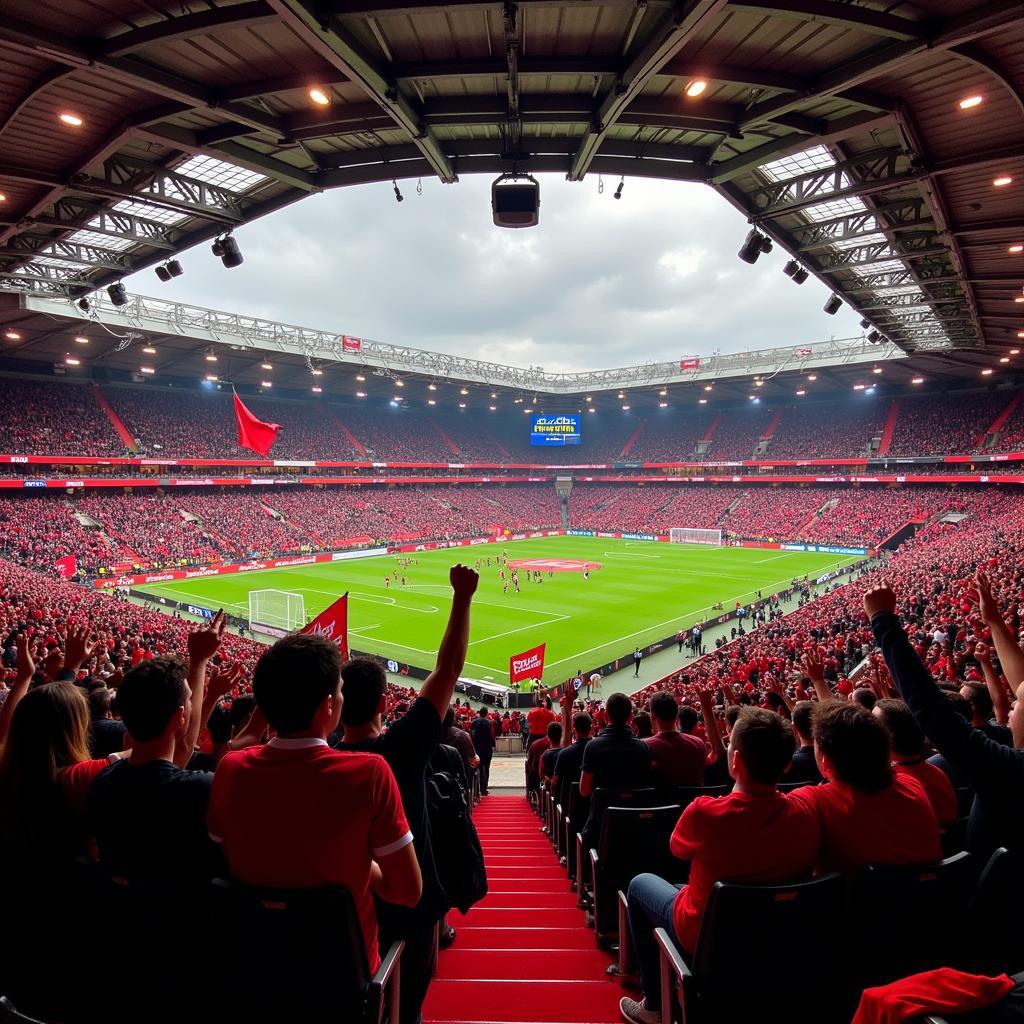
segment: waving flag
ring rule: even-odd
[[[546,644],[543,644],[511,657],[509,665],[510,683],[515,683],[529,679],[541,679],[543,674],[545,650]]]
[[[234,408],[237,422],[238,434],[238,443],[240,447],[252,450],[263,456],[267,456],[281,428],[279,424],[263,422],[253,415],[235,392],[234,397]]]
[[[347,660],[348,656],[347,631],[347,592],[309,623],[301,632],[314,634],[323,636],[334,643],[340,648],[343,660]]]
[[[54,564],[54,568],[62,578],[67,579],[75,575],[77,571],[77,559],[74,553],[61,558]]]

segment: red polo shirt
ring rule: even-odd
[[[233,876],[246,885],[287,888],[343,886],[350,890],[358,912],[372,972],[379,964],[376,916],[369,884],[371,860],[392,854],[413,841],[395,779],[386,761],[380,755],[332,750],[322,739],[275,739],[266,745],[227,754],[218,765],[210,797],[208,823],[211,838],[220,843]]]
[[[868,793],[836,780],[823,785],[802,787],[790,794],[790,799],[817,811],[821,825],[823,841],[818,866],[820,872],[836,871],[852,875],[869,864],[914,864],[935,862],[942,858],[938,825],[934,811],[921,784],[909,776],[894,773],[893,782],[879,793]]]
[[[527,717],[529,726],[529,731],[530,735],[541,736],[545,735],[548,723],[558,720],[552,711],[544,707],[537,707],[530,711]]]
[[[674,905],[673,921],[678,938],[686,951],[693,952],[696,947],[701,920],[710,892],[717,881],[751,884],[766,884],[802,880],[810,877],[815,865],[820,843],[820,827],[816,815],[809,809],[783,794],[756,795],[735,792],[719,798],[699,797],[686,808],[678,822],[670,843],[673,856],[691,861],[689,883],[680,890]]]
[[[946,773],[937,766],[924,760],[915,763],[901,764],[894,764],[894,769],[897,773],[916,779],[921,785],[932,806],[940,827],[944,827],[956,820],[958,807],[956,793]]]

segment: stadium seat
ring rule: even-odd
[[[689,867],[672,855],[669,842],[681,812],[678,804],[654,807],[609,807],[604,813],[598,847],[589,851],[596,941],[601,947],[618,934],[616,892],[627,888],[636,875],[647,872],[655,874],[672,881],[685,882]]]
[[[580,831],[589,813],[590,798],[580,796],[578,782],[572,782],[569,788],[562,829],[564,834],[563,839],[565,854],[567,861],[567,872],[570,879],[575,883],[578,875],[576,834]]]
[[[1020,927],[1021,916],[1024,911],[1024,893],[1021,889],[1022,856],[1001,846],[992,855],[981,873],[969,906],[970,941],[969,949],[972,966],[982,971],[1012,971],[1024,968],[1024,939]]]
[[[824,1024],[843,1020],[847,1001],[841,984],[842,960],[838,955],[844,923],[845,882],[839,874],[828,874],[810,881],[788,885],[748,886],[719,882],[713,887],[703,917],[696,950],[689,964],[662,928],[655,931],[661,954],[662,1024],[748,1020]],[[794,962],[810,944],[822,954],[814,958],[814,967],[793,977]],[[682,1016],[674,1014],[678,991]]]
[[[331,1020],[369,1024],[398,1020],[401,942],[393,943],[375,974],[370,973],[359,919],[350,893],[342,887],[296,890],[252,888],[217,879],[212,885],[214,925],[218,939],[225,949],[247,949],[247,973],[259,983],[240,987],[230,972],[223,972],[216,1002],[228,1019]],[[220,972],[212,972],[216,983]]]
[[[671,791],[672,801],[680,805],[680,813],[696,799],[700,797],[718,797],[726,795],[730,791],[731,785],[717,785],[693,787],[685,786],[674,787]]]
[[[908,866],[878,865],[867,866],[851,887],[850,918],[850,937],[856,957],[859,982],[864,986],[881,984],[938,966],[955,966],[963,959],[967,920],[967,911],[975,867],[970,853],[962,852],[934,864]]]

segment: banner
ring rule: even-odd
[[[348,655],[347,632],[347,592],[321,613],[304,628],[302,632],[322,636],[336,644],[340,648],[343,660],[347,660]]]
[[[695,371],[700,369],[701,365],[701,357],[688,357],[680,359],[679,367],[681,371]]]
[[[509,663],[510,682],[514,684],[531,679],[539,680],[543,677],[544,658],[546,644],[543,644],[511,657]]]
[[[54,569],[62,578],[67,579],[75,575],[77,571],[77,559],[74,553],[60,558],[54,565]]]
[[[361,351],[361,339],[348,336],[342,336],[342,345],[343,351]]]
[[[809,357],[812,353],[812,349],[809,347],[796,347],[794,350],[795,355],[799,357]]]
[[[233,397],[237,426],[237,437],[239,447],[255,451],[265,457],[274,443],[281,426],[278,424],[261,421],[247,408],[236,393]]]

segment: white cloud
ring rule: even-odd
[[[127,282],[130,289],[191,303],[400,344],[511,363],[543,365],[548,371],[590,369],[703,354],[796,344],[859,334],[858,317],[847,306],[834,318],[821,312],[829,291],[813,279],[797,287],[780,272],[786,257],[778,248],[751,267],[736,258],[748,226],[730,205],[705,186],[629,179],[618,202],[611,182],[599,195],[596,178],[574,184],[553,176],[542,177],[541,226],[520,231],[499,230],[490,222],[489,179],[475,175],[451,187],[424,180],[422,197],[406,186],[404,203],[396,204],[389,184],[361,186],[315,196],[234,232],[246,261],[239,269],[223,270],[205,244],[183,255],[184,276],[161,286],[148,270]]]

